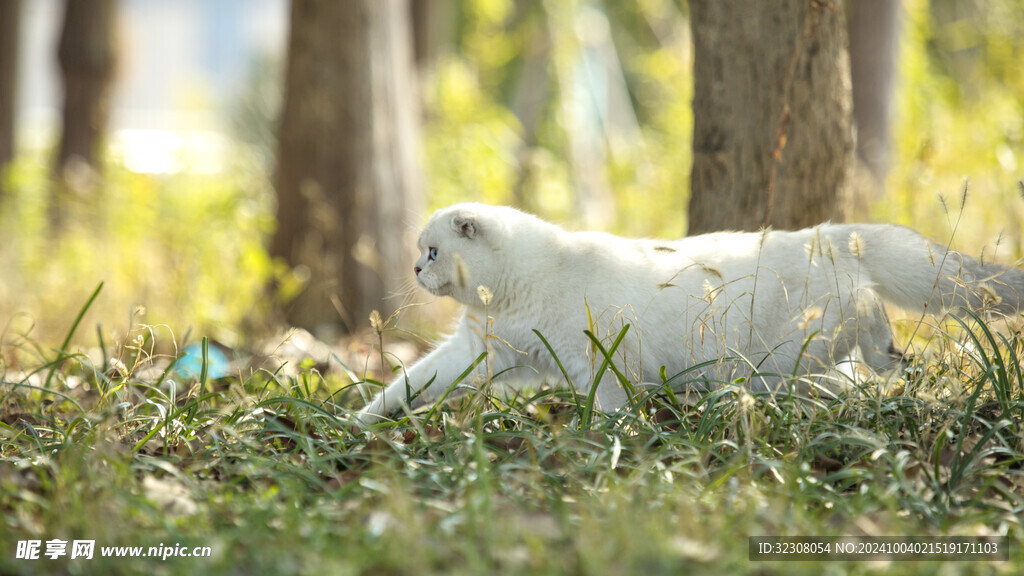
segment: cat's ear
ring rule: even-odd
[[[475,218],[469,214],[462,213],[455,215],[452,221],[452,226],[454,231],[461,236],[469,239],[473,239],[479,231],[479,227]]]

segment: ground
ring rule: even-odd
[[[388,332],[350,349],[367,360],[358,368],[337,355],[325,363],[288,351],[282,365],[211,375],[210,344],[198,340],[200,374],[182,375],[171,365],[175,357],[147,337],[92,355],[68,343],[54,351],[24,338],[8,339],[3,352],[0,463],[0,573],[202,573],[543,574],[904,573],[1018,573],[1024,565],[1021,529],[1024,391],[1018,360],[1024,345],[1018,334],[1001,335],[968,315],[895,381],[862,383],[836,398],[750,395],[738,381],[694,402],[680,404],[666,393],[636,399],[628,413],[609,416],[588,408],[586,398],[544,388],[508,401],[480,393],[364,431],[351,425],[351,414],[364,404],[358,387],[372,388],[382,377],[363,368],[395,339]],[[1009,560],[752,562],[747,538],[758,536],[991,536],[1010,546]],[[77,539],[96,542],[92,559],[69,557]],[[65,554],[46,557],[48,543],[65,540]],[[39,559],[24,558],[32,540],[39,540]],[[130,558],[131,549],[163,556]]]

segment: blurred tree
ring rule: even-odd
[[[405,0],[293,0],[275,183],[278,200],[278,225],[270,252],[288,263],[304,283],[303,291],[285,307],[285,317],[291,324],[321,331],[340,324],[348,330],[365,324],[371,310],[378,309],[386,315],[398,306],[392,298],[412,275],[414,242],[409,233],[419,218],[421,194],[415,147],[419,139],[415,98],[410,8]]]
[[[882,195],[888,170],[891,145],[890,128],[891,111],[895,92],[895,77],[898,46],[900,3],[889,0],[858,0],[849,2],[849,35],[854,125],[857,129],[856,150],[856,163],[852,211],[857,219],[867,218],[870,205]]]
[[[851,91],[844,16],[841,6],[817,0],[778,0],[774,2],[690,2],[694,46],[694,158],[689,216],[689,234],[725,229],[754,230],[766,225],[781,229],[801,228],[828,219],[843,220],[853,158],[854,145],[851,118]]]
[[[247,144],[249,151],[253,153],[260,169],[268,174],[273,171],[277,150],[278,125],[283,97],[283,55],[258,54],[250,61],[244,88],[231,104],[230,127],[232,136],[239,142]]]
[[[419,0],[410,2],[413,35],[414,61],[421,83],[429,82],[432,75],[434,66],[440,56],[449,50],[454,43],[455,26],[457,14],[454,0]]]
[[[115,24],[117,0],[66,0],[63,24],[58,51],[58,59],[63,80],[64,96],[62,119],[62,132],[54,168],[58,193],[51,203],[51,223],[54,230],[60,230],[63,217],[63,203],[69,194],[86,195],[94,183],[100,156],[102,138],[106,129],[109,112],[109,91],[115,67]]]
[[[521,0],[517,4],[520,24],[518,28],[522,42],[520,53],[521,63],[519,77],[511,99],[510,108],[522,126],[522,136],[516,155],[518,171],[512,195],[517,206],[529,212],[538,212],[540,207],[533,190],[528,184],[537,178],[536,161],[537,150],[539,143],[538,134],[553,95],[551,72],[552,56],[552,41],[546,12],[541,3]]]
[[[427,201],[436,206],[467,200],[512,203],[545,217],[577,227],[599,227],[627,235],[679,236],[684,227],[690,173],[692,138],[692,45],[687,18],[675,0],[646,0],[642,2],[615,2],[608,0],[464,0],[457,4],[456,48],[438,63],[435,81],[426,86],[427,127],[424,137],[431,192]],[[594,184],[608,193],[602,198],[590,193]]]
[[[0,169],[12,159],[14,154],[14,103],[16,92],[18,53],[18,42],[21,17],[21,0],[0,0]],[[0,180],[0,196],[2,196],[4,183]]]

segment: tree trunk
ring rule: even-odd
[[[58,58],[64,82],[63,130],[57,160],[57,167],[63,169],[71,158],[77,157],[92,167],[97,165],[101,139],[105,131],[109,114],[109,90],[114,71],[115,57],[114,29],[116,0],[66,0],[65,15],[58,53]]]
[[[853,210],[859,218],[867,217],[871,203],[884,193],[884,182],[888,172],[890,151],[890,119],[895,86],[896,61],[898,45],[900,3],[889,0],[857,0],[850,3],[849,35],[852,87],[853,117],[857,132],[856,153],[857,161]]]
[[[409,235],[419,216],[420,180],[415,151],[418,138],[409,10],[406,0],[292,0],[286,88],[280,127],[278,163],[275,179],[278,202],[278,226],[270,251],[308,279],[302,292],[284,308],[285,316],[291,324],[319,331],[339,326],[349,330],[366,325],[371,310],[377,309],[386,317],[399,303],[392,298],[412,276],[414,240]]]
[[[17,88],[19,35],[21,16],[21,0],[0,0],[0,170],[14,158],[14,108]],[[4,192],[4,184],[0,179],[0,198]]]
[[[429,80],[433,73],[434,67],[439,57],[449,51],[453,41],[457,16],[453,0],[416,0],[410,2],[415,66],[422,83]]]
[[[754,231],[764,226],[793,230],[829,220],[844,219],[854,147],[851,123],[851,92],[844,17],[841,7],[817,0],[777,0],[770,2],[705,1],[689,3],[694,41],[694,154],[689,211],[689,234],[726,229]]]
[[[538,147],[538,134],[553,95],[551,72],[553,54],[548,19],[542,4],[521,0],[518,6],[523,22],[520,26],[523,42],[521,71],[512,95],[510,108],[522,126],[522,138],[516,154],[518,165],[517,178],[512,191],[512,196],[517,207],[531,213],[540,213],[540,208],[533,184],[538,177],[538,164],[536,158]]]
[[[58,51],[58,59],[63,80],[64,98],[62,121],[62,133],[54,169],[58,192],[51,205],[51,224],[55,230],[60,228],[64,215],[63,205],[69,195],[84,196],[89,194],[94,183],[101,152],[102,139],[106,130],[109,113],[109,93],[115,65],[115,32],[116,0],[66,0],[63,26]]]

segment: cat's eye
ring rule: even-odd
[[[438,253],[438,249],[435,247],[430,247],[428,250],[428,261],[435,261],[437,257]]]

